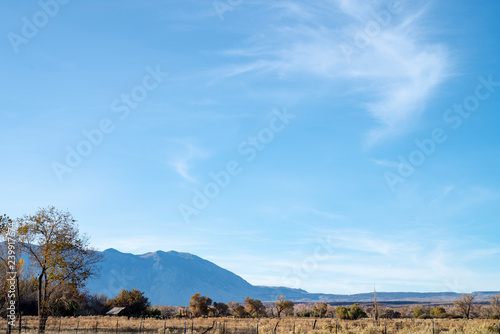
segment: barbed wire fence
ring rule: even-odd
[[[258,330],[258,320],[251,322],[247,321],[233,321],[229,323],[225,320],[212,320],[211,322],[203,321],[200,323],[192,319],[186,320],[160,319],[156,320],[139,318],[137,319],[129,319],[121,317],[110,318],[96,317],[92,320],[87,318],[81,318],[50,317],[46,319],[44,334],[86,334],[107,333],[111,334],[128,333],[149,334],[153,333],[164,334],[206,334],[210,333],[231,334],[256,334]],[[8,334],[33,334],[38,333],[39,329],[38,324],[40,319],[33,317],[29,319],[23,318],[21,326],[8,326],[7,322],[3,321],[0,326],[0,330],[4,330]]]
[[[424,332],[435,334],[442,333],[445,327],[446,320],[416,320],[404,319],[384,321],[372,321],[368,320],[352,321],[327,318],[319,319],[296,319],[292,318],[286,319],[237,319],[233,318],[219,319],[215,318],[179,319],[152,319],[117,317],[48,317],[46,323],[44,334],[95,334],[99,333],[114,334],[128,333],[141,334],[279,334],[303,334],[311,332],[337,334],[359,332],[371,328],[377,328],[377,333],[390,334],[414,328],[418,328]],[[35,317],[24,317],[21,326],[8,326],[5,320],[0,321],[0,331],[4,329],[6,334],[37,334],[39,318]],[[486,322],[491,333],[500,333],[500,322]],[[454,321],[452,325],[464,328],[468,321]]]

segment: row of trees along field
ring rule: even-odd
[[[216,302],[212,304],[212,300],[197,293],[191,297],[189,315],[196,317],[204,316],[209,317],[228,316],[232,316],[240,318],[246,318],[251,317],[255,318],[266,317],[277,317],[295,315],[302,317],[317,317],[322,318],[328,316],[329,306],[325,303],[317,303],[307,308],[302,307],[302,312],[295,314],[296,308],[300,309],[299,305],[294,305],[292,300],[286,300],[284,296],[278,296],[275,303],[266,305],[259,300],[247,297],[242,304],[235,302],[230,302],[226,304]],[[347,308],[341,305],[334,310],[338,318],[345,319],[358,319],[367,317],[366,312],[357,303]]]
[[[97,274],[102,255],[90,246],[87,236],[80,234],[76,221],[69,212],[60,211],[53,207],[39,209],[35,214],[22,216],[14,222],[6,215],[0,216],[0,229],[3,240],[0,249],[1,280],[0,291],[0,315],[6,317],[10,285],[7,281],[8,273],[13,271],[11,267],[15,262],[16,315],[20,325],[22,315],[39,315],[39,332],[44,332],[47,316],[101,315],[114,306],[126,307],[122,315],[133,316],[172,317],[222,316],[247,317],[278,317],[292,315],[302,317],[333,317],[343,319],[358,319],[366,317],[379,318],[452,318],[456,317],[471,318],[498,318],[500,314],[500,295],[492,296],[489,306],[475,303],[475,295],[465,295],[452,305],[445,305],[432,308],[425,306],[412,306],[393,309],[376,305],[365,307],[355,304],[348,307],[342,306],[335,307],[322,303],[297,305],[280,295],[274,303],[264,303],[259,300],[247,297],[243,303],[233,302],[225,303],[213,302],[210,298],[197,294],[193,295],[189,303],[190,307],[157,306],[151,307],[150,302],[143,292],[134,289],[130,291],[122,290],[115,298],[109,299],[105,296],[88,293],[85,289],[86,282]]]
[[[191,297],[190,308],[175,307],[160,307],[161,314],[166,316],[205,317],[231,316],[240,318],[257,317],[277,317],[286,316],[328,318],[335,318],[349,320],[355,320],[364,318],[385,319],[410,318],[422,319],[439,318],[443,319],[462,318],[469,319],[473,318],[494,319],[500,319],[500,294],[491,296],[489,304],[475,302],[476,294],[463,294],[462,298],[449,304],[439,306],[415,305],[394,308],[382,306],[377,303],[364,307],[357,303],[347,306],[333,306],[323,302],[295,304],[283,296],[278,296],[274,303],[263,303],[259,300],[247,297],[242,305],[238,302],[220,303],[212,303],[211,299],[198,293]]]

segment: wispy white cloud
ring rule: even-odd
[[[181,147],[181,152],[177,154],[174,158],[168,160],[167,162],[170,167],[184,179],[190,182],[195,183],[197,182],[196,178],[191,175],[191,170],[192,170],[194,161],[201,158],[205,158],[209,155],[205,150],[200,147],[195,145],[189,140],[182,140],[176,139],[172,141]]]
[[[334,213],[318,210],[313,208],[305,207],[298,207],[297,209],[300,211],[308,213],[312,213],[312,214],[320,216],[325,218],[332,219],[336,219],[341,217],[343,216]]]
[[[443,199],[447,197],[456,187],[453,185],[448,185],[450,186],[446,186],[441,189],[441,193],[430,203],[430,205],[434,205],[438,203]]]
[[[275,73],[281,77],[285,77],[295,74],[306,74],[323,78],[330,81],[347,85],[359,96],[359,103],[378,124],[367,134],[366,145],[371,146],[386,138],[408,131],[423,111],[439,85],[447,77],[449,69],[448,51],[445,46],[428,42],[421,32],[419,20],[424,16],[430,6],[424,4],[419,8],[403,8],[409,3],[403,0],[402,13],[392,14],[388,24],[381,24],[374,18],[373,13],[388,7],[389,3],[378,1],[371,4],[357,0],[321,1],[322,8],[318,11],[318,5],[305,5],[295,1],[280,2],[269,9],[289,18],[272,25],[267,32],[251,38],[247,49],[243,48],[224,51],[229,55],[240,58],[234,60],[233,64],[219,70],[219,77],[229,77],[252,73]],[[366,45],[356,47],[356,40],[369,24],[376,24],[380,29],[368,37],[364,32]],[[346,47],[350,50],[351,54],[346,54]]]
[[[361,231],[352,230],[350,231],[342,231],[341,233],[337,232],[331,235],[331,243],[340,249],[344,249],[354,251],[387,256],[393,254],[395,254],[404,248],[406,253],[407,252],[418,249],[418,246],[407,240],[394,238],[393,236],[385,238]]]
[[[387,160],[381,159],[383,160],[375,159],[371,159],[371,161],[377,165],[385,167],[396,168],[400,167],[401,163],[399,162]]]
[[[452,238],[443,236],[442,240],[429,239],[417,237],[412,238],[407,234],[377,234],[354,230],[325,230],[322,234],[330,236],[329,243],[333,250],[331,256],[318,262],[311,270],[305,270],[303,264],[308,259],[314,258],[314,253],[297,256],[279,266],[286,266],[282,271],[287,272],[287,268],[302,268],[302,275],[298,286],[307,290],[325,291],[325,287],[317,284],[318,281],[323,283],[328,278],[334,278],[330,291],[365,292],[370,290],[370,283],[378,285],[382,284],[381,288],[387,291],[394,291],[390,282],[400,285],[418,286],[427,291],[445,291],[470,292],[474,290],[475,283],[479,280],[486,281],[482,276],[471,270],[469,264],[482,258],[498,256],[498,245],[476,245],[468,241],[464,250],[459,249],[465,245],[458,245]],[[491,270],[492,278],[487,280],[488,286],[494,286],[494,278],[500,274],[499,270]],[[361,257],[359,252],[365,253]]]
[[[408,126],[418,119],[426,104],[432,96],[436,87],[446,78],[446,52],[442,46],[421,46],[413,41],[409,41],[404,35],[385,33],[380,38],[373,42],[373,51],[370,55],[371,59],[366,61],[366,65],[371,63],[379,68],[372,72],[367,68],[362,78],[368,78],[372,75],[379,84],[377,88],[373,90],[375,101],[366,104],[368,112],[380,123],[380,127],[371,131],[368,137],[368,145],[372,144],[388,136],[406,131]]]
[[[173,169],[185,179],[192,182],[195,182],[195,179],[188,174],[190,167],[188,163],[188,159],[184,158],[179,158],[179,159],[172,161],[169,162]]]

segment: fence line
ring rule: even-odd
[[[114,334],[128,333],[141,334],[269,334],[287,334],[306,333],[314,331],[326,331],[332,334],[341,334],[350,331],[361,332],[369,328],[376,328],[378,333],[391,334],[419,327],[419,332],[437,334],[452,327],[458,328],[463,331],[466,326],[479,325],[486,327],[490,333],[500,332],[500,322],[492,320],[472,320],[466,321],[454,319],[450,320],[444,319],[421,320],[405,319],[395,319],[381,322],[368,319],[355,321],[326,318],[318,319],[296,318],[268,318],[254,319],[216,318],[178,319],[129,319],[125,317],[86,317],[69,318],[56,317],[48,317],[46,323],[45,334],[95,334],[99,333]],[[23,317],[22,326],[8,326],[5,320],[0,321],[0,330],[5,330],[9,334],[38,334],[38,317]],[[190,319],[192,324],[187,325]]]

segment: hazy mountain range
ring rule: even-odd
[[[88,283],[87,288],[90,292],[104,294],[110,297],[114,297],[123,289],[129,290],[133,288],[143,291],[153,304],[162,305],[188,305],[191,296],[196,293],[200,293],[209,297],[214,301],[222,302],[237,301],[242,302],[247,296],[265,301],[274,301],[279,294],[297,302],[365,302],[373,300],[373,292],[368,293],[349,295],[344,295],[309,293],[305,290],[282,287],[276,287],[256,286],[252,285],[239,276],[210,262],[192,254],[172,251],[166,252],[160,251],[139,255],[120,252],[114,249],[108,249],[103,252],[104,256],[100,276]],[[377,300],[382,301],[450,301],[460,298],[460,294],[453,292],[425,293],[401,292],[377,292]],[[485,300],[497,292],[479,292],[477,300]]]

